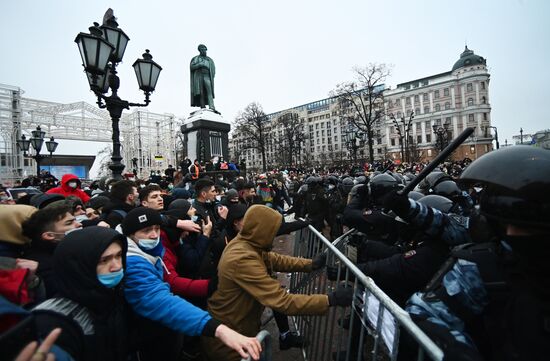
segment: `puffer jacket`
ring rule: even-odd
[[[48,194],[60,194],[66,197],[71,196],[75,196],[81,199],[84,204],[91,198],[80,188],[81,183],[79,178],[73,174],[66,174],[62,176],[61,185],[57,187],[51,189],[46,192]],[[78,185],[77,184],[77,188],[72,188],[67,185],[71,181],[76,181]]]
[[[287,293],[276,279],[271,278],[272,271],[287,272],[302,271],[311,272],[311,260],[281,255],[269,251],[272,246],[273,240],[281,224],[282,216],[276,211],[265,206],[253,205],[247,212],[244,218],[244,226],[240,233],[226,246],[218,266],[218,289],[208,301],[208,310],[213,317],[245,336],[254,336],[259,332],[261,324],[261,315],[265,306],[287,315],[310,314],[322,314],[328,311],[329,304],[327,295],[297,295]],[[202,337],[201,342],[203,350],[209,360],[240,360],[239,355],[225,346],[216,339],[210,339]]]
[[[163,279],[163,272],[164,268],[162,258],[163,251],[161,243],[157,246],[160,250],[160,256],[153,256],[140,249],[129,237],[128,240],[127,267],[125,275],[125,296],[127,301],[137,314],[145,318],[159,323],[175,331],[191,336],[206,335],[212,337],[219,323],[211,318],[208,313],[194,306],[183,299],[171,293],[169,286]],[[156,247],[149,252],[157,251]]]

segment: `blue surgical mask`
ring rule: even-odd
[[[159,243],[160,239],[160,237],[155,238],[157,239],[139,239],[138,242],[139,247],[143,249],[144,250],[151,250],[155,248]]]
[[[124,272],[122,268],[118,271],[105,274],[98,274],[97,277],[100,283],[107,287],[108,288],[113,288],[117,286],[120,282],[124,276]]]
[[[191,217],[191,219],[194,223],[195,222],[198,220],[198,216],[196,215],[195,215]]]

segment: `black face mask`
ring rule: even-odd
[[[537,289],[542,290],[546,293],[550,292],[550,238],[546,235],[535,235],[513,236],[506,235],[504,239],[511,247],[516,258],[516,262],[510,263],[510,270],[512,273],[523,274],[525,281],[532,285]]]

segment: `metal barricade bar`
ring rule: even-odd
[[[297,330],[308,342],[303,350],[304,359],[318,361],[337,359],[342,355],[342,351],[346,352],[346,360],[358,360],[369,359],[376,360],[381,350],[386,351],[391,360],[397,359],[401,331],[409,334],[418,344],[418,360],[424,360],[424,354],[431,360],[438,361],[443,360],[443,353],[435,343],[413,322],[408,313],[399,306],[376,285],[372,279],[361,272],[354,263],[342,253],[347,239],[355,233],[354,229],[347,232],[332,243],[313,227],[310,226],[297,232],[294,247],[294,256],[311,258],[322,252],[327,252],[327,264],[333,265],[339,263],[336,281],[328,280],[324,270],[315,271],[308,274],[292,273],[290,289],[293,293],[317,294],[330,292],[341,283],[349,284],[353,281],[354,295],[351,308],[331,307],[327,315],[321,316],[298,316],[292,317]],[[371,350],[368,358],[364,358],[363,351],[365,342]]]
[[[262,330],[255,336],[262,345],[263,343],[262,350],[260,357],[260,361],[271,361],[272,359],[272,338],[270,333],[266,330]],[[241,361],[251,361],[252,359],[250,356],[249,357],[245,359],[241,359]]]

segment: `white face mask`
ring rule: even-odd
[[[76,216],[75,218],[77,222],[81,223],[82,221],[89,220],[89,218],[85,215],[78,215],[80,216]]]
[[[68,182],[67,185],[72,188],[75,189],[77,188],[77,182]]]
[[[160,237],[155,238],[157,239],[138,239],[139,247],[145,250],[150,250],[154,248],[159,244],[160,238]]]
[[[218,195],[215,197],[218,202],[221,201],[221,197],[222,199],[221,195]]]
[[[64,232],[50,232],[56,235],[61,235],[61,237],[59,238],[54,238],[54,240],[58,242],[62,241],[65,236],[72,232],[82,230],[82,228],[78,227],[80,228],[73,228],[68,230]]]
[[[198,218],[198,216],[197,215],[193,215],[191,218],[191,219],[193,222],[197,222]]]
[[[332,184],[331,183],[328,187],[328,190],[331,190],[335,188],[336,187]]]

